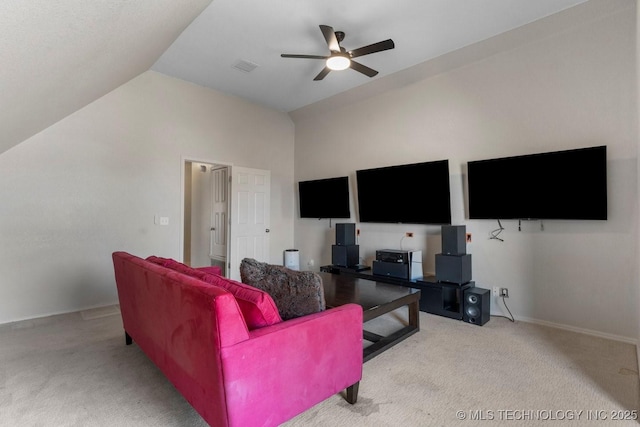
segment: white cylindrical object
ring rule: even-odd
[[[288,268],[294,270],[299,270],[299,250],[295,249],[286,249],[284,252],[284,265]]]

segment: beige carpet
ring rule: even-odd
[[[482,327],[420,312],[421,331],[388,351],[365,363],[358,404],[349,406],[340,395],[334,396],[288,422],[284,426],[441,426],[638,425],[638,421],[616,421],[612,417],[630,415],[639,408],[639,387],[635,349],[632,345],[560,330],[495,317]],[[0,426],[203,426],[207,425],[136,346],[125,346],[120,318],[115,309],[98,310],[0,326]],[[406,313],[401,310],[367,325],[380,333],[401,325]],[[594,421],[596,417],[607,417],[606,421]]]

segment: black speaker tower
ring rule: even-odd
[[[335,245],[332,245],[332,264],[336,266],[345,267],[353,267],[359,264],[359,245],[356,244],[356,234],[355,223],[336,223],[336,228]]]
[[[436,279],[440,282],[445,282],[462,285],[472,281],[472,272],[471,254],[466,254],[466,226],[445,225],[441,227],[442,253],[435,255],[435,267]]]

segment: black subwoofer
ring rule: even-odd
[[[459,255],[455,255],[435,254],[435,273],[437,281],[461,284],[465,284],[472,280],[472,269],[471,254]]]
[[[359,262],[359,245],[332,245],[332,264],[336,266],[349,267],[356,266]]]
[[[488,322],[490,318],[490,290],[486,289],[473,287],[474,288],[469,288],[464,291],[463,306],[463,321],[469,323],[481,326]]]

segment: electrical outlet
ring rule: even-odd
[[[496,297],[500,296],[500,288],[496,286],[494,286],[493,289],[493,296]]]
[[[500,296],[505,298],[509,298],[509,295],[508,288],[501,288],[500,291]]]
[[[413,232],[407,232],[406,231],[405,236],[410,238],[413,237]]]

